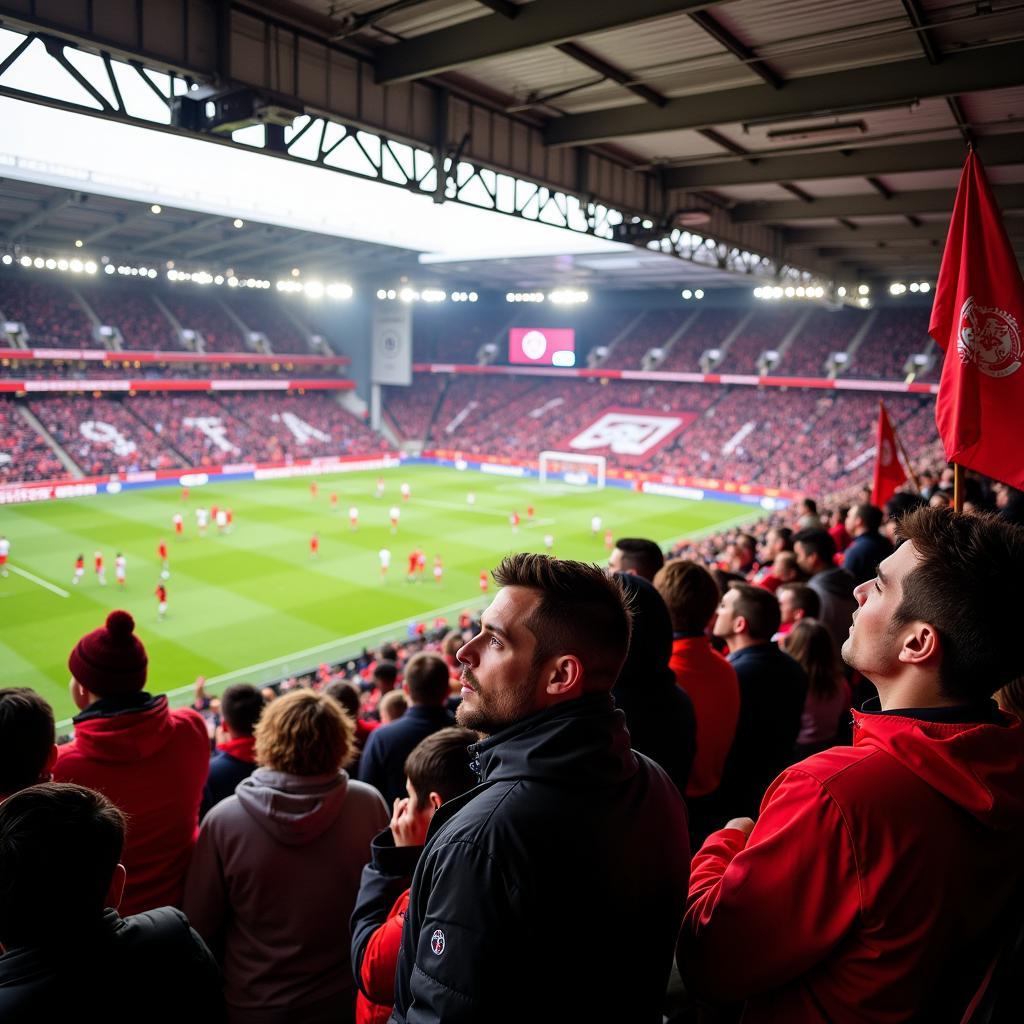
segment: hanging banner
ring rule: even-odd
[[[408,303],[378,303],[374,309],[372,341],[371,382],[375,384],[410,385],[412,381],[412,309]]]

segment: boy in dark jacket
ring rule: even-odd
[[[215,805],[235,792],[237,785],[252,774],[256,767],[254,730],[264,708],[264,701],[261,692],[250,684],[240,683],[227,687],[221,698],[221,713],[224,735],[220,735],[217,750],[211,758],[200,809],[200,820]]]
[[[48,783],[30,787],[0,803],[0,945],[0,1018],[7,1024],[75,1019],[126,1022],[143,1019],[161,1024],[185,1020],[206,1024],[224,1018],[219,974],[212,955],[180,911],[167,906],[123,919],[116,910],[124,890],[126,874],[120,858],[125,836],[125,816],[101,794],[79,786]]]
[[[396,798],[390,827],[373,840],[371,861],[363,870],[360,892],[351,922],[353,972],[359,987],[356,1009],[357,1024],[386,1024],[394,1001],[395,972],[413,872],[420,855],[430,821],[440,805],[472,788],[478,781],[469,766],[468,747],[478,738],[472,731],[451,726],[422,739],[405,761],[407,798]]]

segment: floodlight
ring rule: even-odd
[[[162,207],[158,204],[152,204],[150,209],[153,214],[158,215],[162,212]]]

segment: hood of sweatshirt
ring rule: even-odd
[[[235,794],[244,810],[276,840],[286,845],[304,845],[317,839],[336,821],[341,812],[348,793],[348,776],[345,771],[315,776],[300,776],[264,768],[259,768],[237,786]]]
[[[854,710],[854,747],[873,746],[887,752],[935,790],[990,828],[1005,831],[1024,828],[1024,726],[1017,717],[1000,711],[997,723],[944,723],[882,713],[867,714]]]
[[[131,763],[145,759],[160,751],[175,733],[165,694],[152,698],[145,693],[137,695],[138,701],[124,707],[99,707],[107,702],[99,702],[74,719],[75,732],[74,739],[75,749],[80,755],[97,762]]]

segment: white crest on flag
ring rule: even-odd
[[[969,296],[961,309],[958,326],[957,351],[963,364],[972,363],[981,372],[991,377],[1000,378],[1009,376],[1019,369],[1024,358],[1019,330],[1016,318],[1008,312],[994,307],[977,305],[973,296]]]
[[[608,448],[615,454],[626,455],[643,455],[660,443],[682,424],[682,419],[674,416],[648,415],[619,412],[607,412],[568,442],[568,447],[579,450],[588,450]]]

